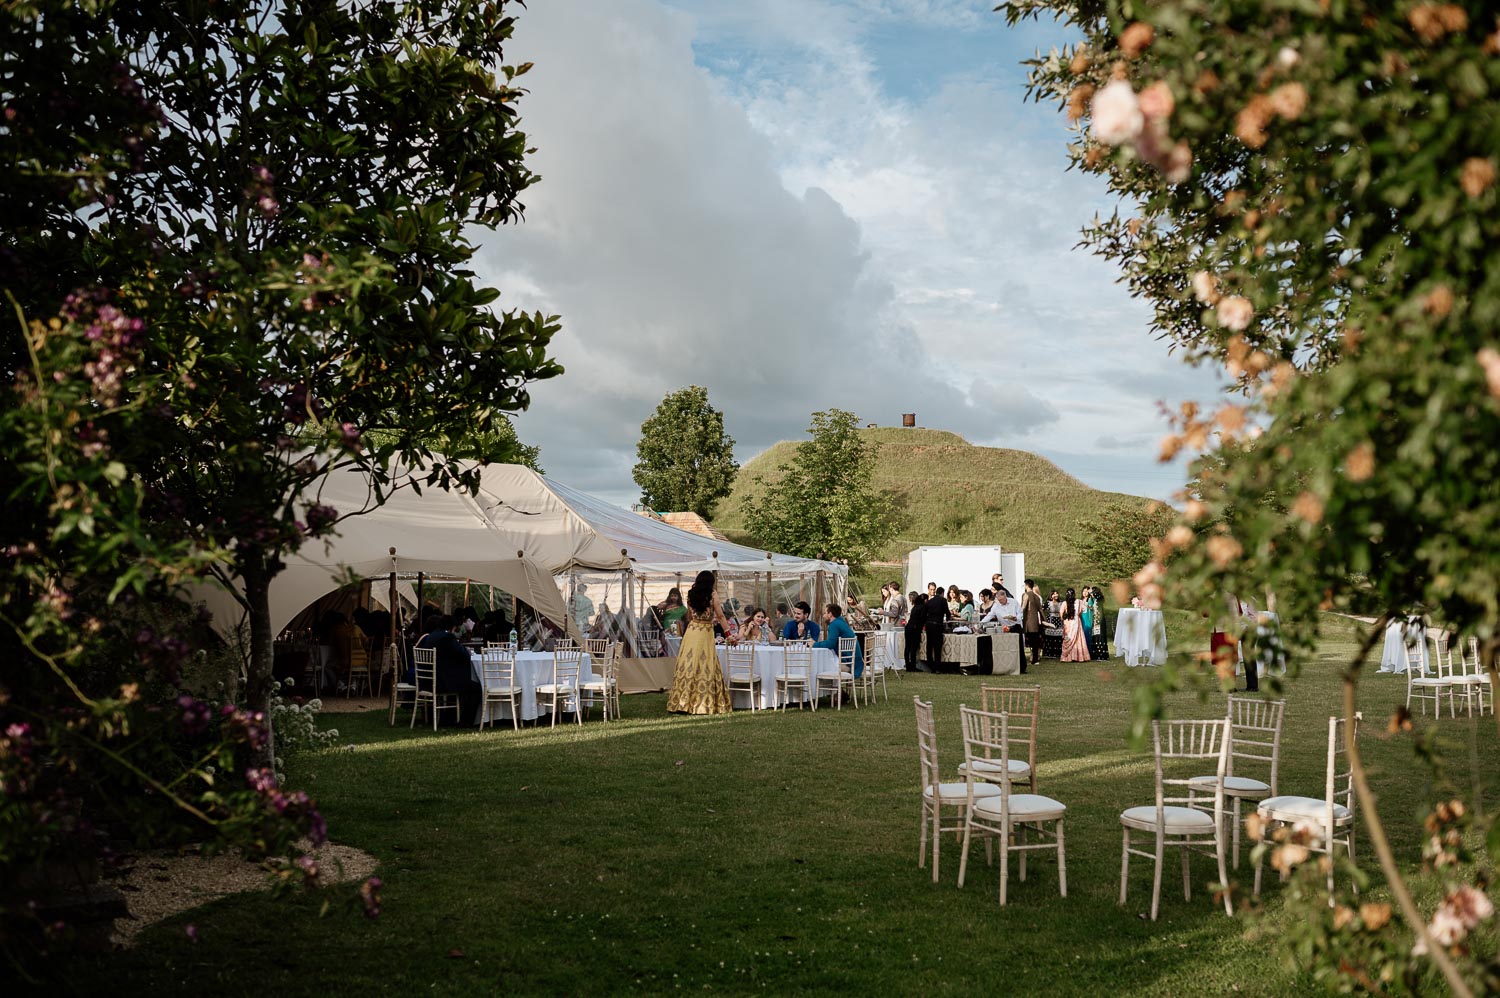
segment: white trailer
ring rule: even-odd
[[[910,552],[907,558],[904,586],[907,591],[925,592],[928,582],[935,583],[944,590],[950,585],[969,590],[977,596],[980,590],[991,586],[992,575],[998,571],[1004,575],[1006,588],[1016,597],[1020,595],[1025,574],[1025,553],[1003,551],[1000,546],[958,545],[922,546]]]

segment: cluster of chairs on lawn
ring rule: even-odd
[[[758,710],[766,679],[757,665],[758,657],[773,653],[781,659],[781,670],[772,674],[771,709],[784,710],[788,704],[817,710],[819,702],[826,694],[835,710],[842,708],[846,692],[853,707],[858,708],[862,697],[867,706],[874,703],[877,692],[888,701],[887,674],[894,671],[887,662],[884,643],[854,638],[839,638],[836,669],[818,671],[812,641],[787,641],[770,644],[743,643],[725,647],[726,679],[731,697],[738,692],[747,693],[752,710]],[[856,663],[862,659],[862,667],[856,676]]]
[[[1448,633],[1433,632],[1428,635],[1432,648],[1432,669],[1428,669],[1423,660],[1423,647],[1420,641],[1407,646],[1407,710],[1411,711],[1413,700],[1420,703],[1425,717],[1427,701],[1431,701],[1435,716],[1441,718],[1441,699],[1446,696],[1451,718],[1457,718],[1456,700],[1462,696],[1469,716],[1474,716],[1476,703],[1479,715],[1494,714],[1493,685],[1482,661],[1478,639],[1470,635],[1455,662],[1453,646],[1459,640]]]
[[[545,710],[555,727],[559,713],[571,713],[578,724],[597,702],[605,721],[621,716],[618,674],[619,641],[607,639],[586,639],[580,648],[572,639],[558,639],[552,652],[523,654],[551,654],[549,681],[536,684],[534,692],[539,718]],[[517,677],[517,647],[511,642],[488,642],[478,651],[481,700],[479,728],[491,722],[496,708],[507,706],[515,729],[520,727],[524,689]],[[437,690],[436,650],[418,647],[413,650],[413,682],[397,681],[390,709],[390,723],[394,726],[398,709],[409,706],[412,713],[410,726],[414,727],[419,713],[428,715],[435,731],[440,711],[451,710],[457,718],[460,712],[458,694]],[[593,678],[584,679],[583,656],[588,655]]]
[[[1281,825],[1309,827],[1315,832],[1309,850],[1330,855],[1343,848],[1352,862],[1355,847],[1354,782],[1345,751],[1344,718],[1329,718],[1326,778],[1321,798],[1277,794],[1284,702],[1230,696],[1224,718],[1154,721],[1152,731],[1155,768],[1155,803],[1125,809],[1119,817],[1123,828],[1120,905],[1126,904],[1131,856],[1153,861],[1151,919],[1157,919],[1166,850],[1181,848],[1184,899],[1191,898],[1190,855],[1195,852],[1215,857],[1219,884],[1228,884],[1229,853],[1236,868],[1240,858],[1240,813],[1242,801],[1254,802],[1262,825],[1268,832]],[[966,759],[953,779],[945,779],[939,765],[936,727],[931,703],[914,696],[922,780],[919,867],[925,867],[929,837],[932,844],[932,879],[938,883],[941,839],[946,831],[962,839],[958,886],[964,885],[972,839],[984,838],[989,862],[997,845],[1000,853],[999,903],[1007,904],[1010,852],[1018,853],[1019,878],[1026,880],[1028,852],[1043,850],[1056,853],[1060,895],[1067,896],[1065,833],[1066,804],[1038,792],[1036,749],[1042,690],[1035,686],[986,686],[981,688],[982,710],[959,705]],[[1262,868],[1258,858],[1253,892],[1260,894]],[[1233,913],[1228,890],[1222,892],[1226,913]],[[1333,864],[1328,864],[1328,882],[1332,890]]]

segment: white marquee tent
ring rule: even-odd
[[[707,569],[731,578],[827,577],[830,595],[842,591],[848,568],[832,562],[767,553],[685,531],[612,505],[517,465],[488,465],[481,470],[481,484],[476,495],[424,486],[419,494],[409,481],[425,479],[425,471],[414,472],[377,509],[367,477],[354,470],[333,472],[308,493],[306,501],[327,504],[342,514],[370,508],[337,524],[337,536],[309,543],[286,560],[286,568],[271,582],[271,633],[278,633],[306,606],[351,579],[385,580],[391,572],[465,578],[498,587],[526,601],[544,616],[576,633],[560,587],[579,577],[618,576],[622,609],[634,619],[634,580],[688,576]],[[221,629],[232,631],[244,617],[239,602],[222,589],[205,588],[197,594],[212,610]]]

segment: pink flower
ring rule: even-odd
[[[1162,167],[1164,176],[1168,183],[1175,184],[1185,183],[1191,177],[1192,155],[1191,148],[1185,140],[1179,140],[1166,156]]]
[[[1219,298],[1216,278],[1208,272],[1200,270],[1192,276],[1192,289],[1195,297],[1201,304],[1215,304]]]
[[[1095,95],[1091,107],[1092,129],[1094,137],[1105,144],[1117,146],[1135,139],[1141,132],[1145,120],[1135,93],[1127,82],[1115,79]]]
[[[1235,295],[1220,299],[1217,308],[1217,316],[1220,324],[1232,331],[1242,331],[1248,327],[1254,315],[1254,309],[1252,303],[1242,296]]]
[[[1138,96],[1138,106],[1141,113],[1146,119],[1163,121],[1171,116],[1175,107],[1175,100],[1170,87],[1165,81],[1157,81],[1144,88]]]
[[[1500,352],[1492,347],[1483,347],[1476,354],[1476,359],[1484,371],[1486,377],[1489,394],[1495,399],[1500,400]]]

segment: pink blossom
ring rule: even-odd
[[[1277,61],[1280,66],[1285,69],[1290,69],[1296,66],[1300,61],[1300,54],[1294,49],[1288,46],[1284,46],[1279,51],[1277,57]]]
[[[1104,87],[1095,95],[1091,107],[1092,129],[1094,137],[1105,144],[1117,146],[1135,139],[1142,130],[1144,119],[1136,94],[1127,82],[1116,79]]]
[[[1226,328],[1233,331],[1242,331],[1248,327],[1254,315],[1254,309],[1252,303],[1242,296],[1235,295],[1220,299],[1217,308],[1217,316],[1220,323]]]
[[[1195,298],[1202,304],[1215,304],[1219,298],[1216,278],[1207,271],[1201,270],[1192,275],[1192,287]]]
[[[1165,81],[1157,81],[1144,88],[1138,96],[1138,108],[1146,119],[1163,121],[1171,116],[1175,107],[1175,100],[1170,87]]]

